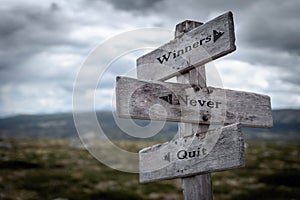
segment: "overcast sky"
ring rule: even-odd
[[[165,30],[173,31],[176,24],[187,19],[206,22],[215,17],[228,11],[232,11],[234,16],[237,50],[233,53],[226,56],[214,62],[222,80],[224,88],[256,92],[271,96],[273,108],[300,108],[300,11],[300,0],[254,0],[250,1],[230,0],[223,1],[185,0],[106,0],[98,1],[94,0],[52,1],[45,0],[39,1],[2,0],[0,7],[0,116],[24,114],[67,112],[72,111],[72,98],[73,86],[80,68],[92,50],[107,40],[125,32],[141,28],[151,28],[155,27]],[[124,58],[114,62],[107,72],[98,88],[92,91],[96,96],[97,101],[95,105],[96,109],[110,109],[114,88],[115,76],[124,74],[134,68],[137,53],[128,53]],[[102,63],[101,57],[98,64]]]

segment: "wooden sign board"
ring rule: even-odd
[[[137,71],[139,79],[150,80],[166,80],[172,77],[190,69],[204,64],[210,61],[223,56],[236,50],[233,20],[232,12],[228,12],[186,33],[181,37],[175,39],[153,51],[137,59]]]
[[[244,167],[245,163],[244,152],[244,142],[243,135],[241,131],[241,127],[238,123],[220,128],[200,134],[192,135],[187,137],[175,139],[169,142],[142,149],[139,153],[140,161],[140,182],[144,183],[145,182],[183,177],[204,173],[227,170],[235,168]]]
[[[193,123],[208,124],[232,124],[238,122],[245,126],[258,127],[272,127],[272,116],[269,96],[246,92],[235,91],[231,90],[209,87],[205,88],[201,88],[196,85],[174,83],[170,83],[155,81],[143,81],[131,78],[123,77],[117,77],[116,94],[117,113],[119,117],[128,118],[145,119]]]

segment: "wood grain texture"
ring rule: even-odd
[[[170,42],[147,54],[137,59],[137,71],[139,79],[150,80],[166,80],[174,76],[196,67],[223,56],[236,50],[233,20],[232,12],[228,12],[182,35],[177,33],[178,37]]]
[[[200,174],[193,176],[186,177],[182,178],[182,186],[184,198],[186,200],[192,200],[196,199],[201,200],[213,200],[212,184],[211,173],[207,173],[205,174]],[[184,83],[197,85],[201,87],[206,87],[206,73],[205,66],[203,65],[193,69],[184,74],[177,75],[177,83]],[[209,129],[209,125],[205,125],[188,123],[178,123],[178,132],[179,138],[187,137],[189,133],[205,132]],[[180,37],[187,32],[203,24],[204,23],[193,21],[185,21],[176,25],[175,35],[175,39]]]
[[[236,91],[224,89],[209,87],[202,88],[197,85],[170,83],[155,81],[143,81],[131,78],[119,77],[118,76],[116,90],[117,113],[119,117],[128,118],[162,120],[181,122],[208,124],[232,124],[238,122],[245,126],[256,127],[271,127],[273,123],[272,119],[270,97],[265,95],[247,92]]]
[[[180,177],[185,177],[198,174],[210,172],[221,171],[245,166],[244,153],[244,141],[240,124],[234,124],[228,126],[197,134],[193,134],[189,136],[172,140],[172,141],[162,144],[155,145],[144,149],[139,152],[140,160],[140,182],[147,182],[159,180],[170,179]]]
[[[212,183],[211,174],[209,173],[206,174],[204,174],[190,177],[184,178],[182,180],[182,185],[184,196],[184,200],[213,200]]]
[[[196,199],[201,200],[213,200],[212,184],[211,173],[207,173],[205,174],[199,174],[192,176],[182,178],[182,186],[184,198],[186,200],[192,200]],[[202,87],[206,87],[206,72],[204,64],[196,69],[191,70],[187,73],[177,76],[177,83],[186,83],[196,85],[198,85]],[[179,137],[183,137],[188,136],[188,133],[207,132],[209,125],[205,125],[188,123],[179,123]]]
[[[210,173],[205,174],[200,174],[193,176],[185,177],[181,179],[182,183],[183,196],[185,200],[192,200],[196,199],[203,200],[213,200],[212,186],[212,182]],[[205,66],[203,65],[193,69],[183,74],[177,75],[177,83],[184,83],[198,85],[202,87],[206,87],[206,79]],[[184,123],[180,122],[178,125],[178,133],[179,139],[189,135],[189,133],[205,132],[209,129],[209,125],[202,125],[198,124]],[[179,38],[184,34],[195,28],[202,25],[204,23],[193,21],[189,21],[187,20],[176,25],[175,38]]]

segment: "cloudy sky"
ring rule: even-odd
[[[250,1],[230,0],[223,1],[185,0],[108,0],[38,1],[2,0],[0,8],[0,116],[23,114],[66,112],[72,111],[72,104],[73,88],[77,75],[85,61],[92,51],[111,39],[130,31],[143,28],[158,28],[172,33],[176,24],[187,19],[205,22],[228,11],[232,11],[234,15],[237,51],[226,56],[214,62],[225,88],[256,92],[271,95],[273,108],[300,108],[300,19],[300,1],[296,0],[283,1],[279,0],[254,0]],[[89,95],[95,95],[95,109],[110,109],[114,88],[115,76],[128,73],[134,69],[137,56],[150,50],[158,44],[149,42],[148,47],[143,49],[139,52],[129,52],[125,55],[121,55],[111,63],[101,81],[101,85],[94,89],[89,90]],[[162,36],[156,35],[158,41],[163,38],[166,42],[174,37],[161,30]],[[108,62],[100,56],[98,60],[98,65]],[[130,42],[136,44],[134,36]],[[105,50],[106,56],[111,51]],[[87,75],[86,82],[90,81]]]

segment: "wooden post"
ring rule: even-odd
[[[137,63],[138,79],[117,77],[116,95],[118,116],[126,118],[149,119],[172,121],[179,122],[178,136],[169,142],[152,146],[140,150],[140,183],[177,178],[182,177],[182,186],[185,200],[213,200],[211,172],[222,171],[245,166],[244,147],[244,141],[241,126],[266,127],[272,127],[272,120],[270,100],[269,96],[251,93],[207,87],[206,82],[205,68],[204,64],[234,51],[236,48],[232,13],[228,12],[204,24],[188,20],[176,25],[175,39],[153,51],[138,58]],[[204,153],[206,150],[204,140],[211,136],[215,138],[212,134],[217,132],[224,135],[219,137],[209,154]],[[213,114],[213,100],[199,101],[209,95],[213,92],[218,110],[223,111],[218,105],[226,106],[224,118],[220,118],[221,113]],[[209,124],[220,124],[218,123],[231,125],[209,131]],[[161,82],[177,75],[178,84]],[[163,106],[166,110],[167,116],[161,114],[161,109],[151,106],[157,104]],[[217,98],[222,90],[226,96],[226,101]],[[199,147],[202,147],[204,157],[198,157],[201,152]],[[150,109],[152,107],[152,114],[156,118],[150,118]],[[188,102],[188,95],[194,98]],[[196,107],[196,99],[201,107]],[[206,108],[202,105],[207,101]],[[195,147],[198,149],[197,157]],[[181,99],[182,95],[187,99]],[[228,156],[224,156],[225,151]]]
[[[272,126],[272,118],[270,106],[270,99],[268,96],[259,94],[211,87],[206,87],[200,88],[198,83],[194,85],[179,83],[172,83],[157,81],[148,81],[124,77],[117,77],[116,93],[117,111],[118,116],[125,118],[136,119],[156,120],[203,124],[212,125],[218,125],[239,123],[244,126],[257,127],[264,128]],[[197,71],[193,71],[196,73],[187,74],[187,80],[191,75],[191,79],[197,79]],[[156,105],[164,106],[165,112],[161,112],[161,107]],[[200,80],[205,80],[199,76]],[[205,69],[200,67],[200,70]]]
[[[182,180],[182,185],[184,197],[185,200],[209,200],[213,199],[211,174],[210,173],[206,174],[200,175],[184,178]],[[205,66],[203,65],[184,74],[177,76],[177,83],[186,83],[198,85],[201,87],[206,87],[206,83]],[[203,125],[187,123],[179,123],[179,137],[183,137],[191,134],[192,133],[194,134],[199,132],[203,132],[208,131],[209,125]],[[193,21],[188,21],[188,20],[176,25],[175,38],[179,38],[185,33],[203,24],[202,23]]]

